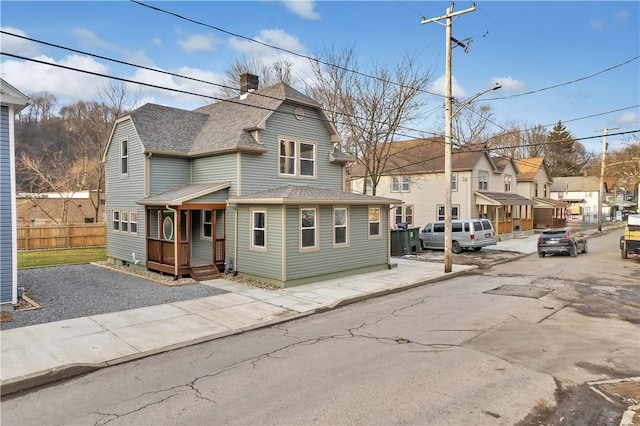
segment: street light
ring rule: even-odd
[[[447,89],[445,109],[445,166],[444,170],[445,180],[445,195],[444,199],[445,219],[444,252],[444,272],[448,273],[452,271],[452,209],[451,190],[452,162],[452,120],[462,109],[481,96],[491,91],[499,89],[503,87],[498,83],[493,87],[477,94],[459,104],[457,110],[452,112],[452,97],[451,82],[450,63],[451,47],[449,46],[447,53],[448,70],[447,75]]]

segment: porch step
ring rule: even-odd
[[[205,266],[191,267],[191,272],[190,274],[193,279],[197,281],[202,281],[221,278],[221,275],[218,269],[215,265],[209,265]]]

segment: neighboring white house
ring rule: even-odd
[[[451,196],[452,218],[489,218],[493,222],[497,232],[504,235],[512,233],[516,230],[524,230],[532,229],[532,201],[517,194],[516,187],[518,169],[511,159],[491,157],[484,147],[473,145],[454,150],[452,154]],[[400,199],[404,203],[394,206],[390,223],[395,224],[404,222],[417,227],[424,226],[428,221],[444,220],[444,141],[441,137],[394,142],[381,149],[388,149],[388,160],[380,172],[380,178],[375,189],[375,195]],[[366,193],[373,193],[371,180],[362,164],[358,164],[353,167],[350,177],[352,192],[363,192],[365,179],[368,183]],[[522,218],[518,229],[514,223],[515,217]]]
[[[570,215],[568,219],[572,221],[577,221],[589,223],[597,223],[598,217],[598,207],[600,202],[605,200],[600,200],[600,179],[595,176],[568,176],[564,177],[554,177],[551,189],[551,198],[567,202]],[[603,216],[607,217],[609,213],[609,207],[603,206]],[[605,188],[604,191],[607,192],[606,183],[604,183]]]
[[[17,302],[17,246],[16,223],[16,206],[15,157],[14,116],[28,104],[28,98],[23,94],[5,81],[0,78],[0,226],[0,285],[0,307],[2,311],[11,311]]]

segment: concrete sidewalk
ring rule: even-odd
[[[456,276],[477,267],[454,264],[452,273],[444,274],[443,263],[423,262],[395,257],[392,262],[398,266],[387,270],[326,281],[290,288],[270,291],[222,279],[208,281],[203,283],[229,291],[225,294],[119,312],[104,314],[0,331],[1,341],[1,394],[4,395],[96,369],[262,327],[294,319],[362,300],[391,293]],[[488,249],[520,252],[525,254],[535,252],[537,235],[500,242]]]

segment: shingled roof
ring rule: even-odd
[[[378,146],[379,151],[388,150],[388,160],[381,174],[388,175],[402,175],[443,172],[445,164],[444,157],[444,137],[428,138],[394,142]],[[472,170],[483,156],[487,158],[493,169],[496,170],[496,166],[493,160],[485,150],[475,145],[471,145],[452,150],[452,171],[459,171]],[[361,177],[365,175],[365,167],[361,164],[356,164],[352,170],[352,177]]]
[[[264,146],[257,142],[250,134],[252,130],[263,129],[267,120],[284,101],[315,108],[322,109],[319,103],[282,82],[275,85],[190,111],[153,104],[146,104],[132,112],[129,116],[133,122],[146,152],[182,156],[199,156],[222,152],[241,150],[265,151]],[[337,134],[331,125],[327,124],[333,136]]]
[[[299,204],[324,202],[330,204],[357,204],[372,205],[377,204],[384,205],[400,203],[401,200],[390,198],[336,190],[300,185],[288,185],[233,198],[228,200],[228,203],[243,204],[252,204],[257,202],[263,204]]]
[[[520,173],[518,177],[518,181],[533,181],[540,168],[543,168],[546,174],[549,181],[554,181],[546,166],[544,161],[544,157],[532,157],[530,158],[524,158],[514,159],[514,161],[517,165]]]

